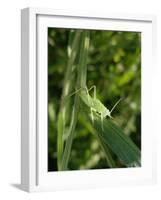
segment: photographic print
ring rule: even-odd
[[[156,23],[156,16],[148,15],[123,14],[104,12],[88,12],[46,9],[42,8],[24,8],[21,13],[21,67],[21,147],[21,185],[23,190],[31,192],[40,191],[51,191],[71,189],[82,189],[124,185],[135,185],[156,183],[156,157],[153,104],[154,76],[153,71],[155,67]]]
[[[141,167],[141,32],[136,32],[101,30],[69,29],[67,28],[48,28],[48,171],[85,170],[100,169]]]

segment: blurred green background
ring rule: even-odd
[[[90,46],[88,60],[87,85],[89,87],[96,84],[97,90],[97,96],[104,104],[110,110],[116,102],[122,97],[124,98],[120,104],[116,108],[113,112],[112,115],[117,124],[124,130],[125,134],[129,135],[136,145],[141,149],[141,33],[135,32],[110,31],[90,30]],[[57,155],[56,151],[57,133],[57,119],[60,103],[60,99],[62,91],[64,75],[68,60],[67,53],[67,48],[70,29],[65,29],[49,28],[48,31],[48,171],[57,171]],[[81,112],[80,111],[79,120],[76,129],[76,136],[73,142],[69,165],[69,170],[86,169],[95,169],[108,168],[105,157],[97,140],[90,130],[90,125]],[[124,167],[117,158],[113,153],[113,155],[118,167]]]

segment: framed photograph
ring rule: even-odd
[[[22,135],[21,146],[21,185],[22,189],[30,192],[35,191],[49,191],[66,189],[106,187],[113,185],[130,185],[154,183],[156,179],[155,158],[155,135],[153,128],[152,103],[151,99],[153,86],[151,77],[155,62],[155,16],[147,16],[103,13],[95,12],[96,13],[33,8],[22,9],[21,24],[21,40],[22,48],[21,63],[22,67],[21,74],[21,112],[21,131]]]

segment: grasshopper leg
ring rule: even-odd
[[[103,115],[101,113],[101,121],[102,131],[104,131],[103,120]]]
[[[88,101],[89,103],[89,98],[90,94],[89,96],[88,88],[86,86],[85,88],[87,95]]]
[[[90,88],[89,88],[88,92],[93,89],[94,91],[94,99],[96,99],[96,86],[94,85]]]
[[[92,124],[94,124],[94,119],[93,112],[93,108],[91,106],[90,110],[91,112],[91,116]]]

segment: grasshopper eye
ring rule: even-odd
[[[96,112],[99,116],[101,113],[97,111]]]

